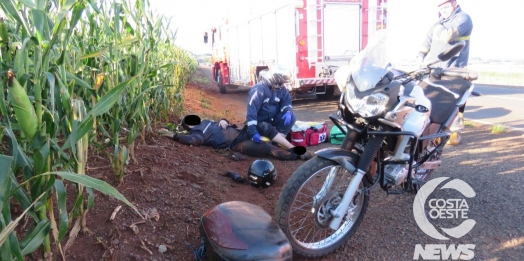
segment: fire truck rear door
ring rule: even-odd
[[[338,60],[343,59],[347,61],[361,50],[361,8],[360,4],[336,3],[326,3],[325,5],[323,18],[324,20],[323,26],[324,38],[324,56],[331,60]]]

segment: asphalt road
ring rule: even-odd
[[[480,97],[471,96],[466,105],[465,118],[473,121],[486,124],[501,124],[517,130],[524,131],[524,87],[492,86],[478,84],[475,89],[482,94]]]

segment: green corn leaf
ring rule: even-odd
[[[64,43],[65,46],[68,42],[70,38],[73,31],[81,17],[84,10],[85,10],[86,4],[84,1],[79,1],[74,5],[73,9],[69,29],[68,31],[65,39],[67,39]]]
[[[46,8],[46,4],[49,2],[45,0],[35,0],[36,8],[41,11],[46,11],[45,8]]]
[[[45,19],[46,15],[42,11],[34,9],[32,10],[31,10],[33,22],[34,25],[36,30],[35,34],[38,40],[38,45],[42,44],[42,41],[45,34],[44,32],[44,28],[45,22],[47,19]]]
[[[9,137],[10,141],[10,154],[14,156],[14,160],[18,166],[23,167],[27,167],[31,171],[33,171],[33,166],[31,162],[20,146],[17,141],[17,137],[14,133],[11,128],[6,127],[3,132]]]
[[[45,129],[47,133],[48,133],[50,137],[55,137],[55,134],[58,128],[59,128],[60,122],[56,120],[58,116],[58,115],[55,111],[55,115],[52,115],[50,111],[45,108],[44,115],[43,113],[42,119],[45,124]],[[56,119],[55,117],[56,115]]]
[[[67,154],[62,151],[60,151],[60,148],[56,140],[54,139],[52,139],[50,140],[52,149],[57,153],[58,153],[58,157],[60,157],[62,161],[60,162],[65,162],[63,163],[69,162],[70,158],[69,154]]]
[[[91,86],[86,82],[82,80],[75,75],[69,72],[67,72],[66,75],[68,80],[74,80],[75,82],[76,83],[82,87],[92,90],[93,90]]]
[[[11,192],[13,196],[24,210],[30,208],[32,202],[29,196],[25,190],[21,189],[18,189],[13,192]],[[11,188],[15,188],[19,187],[19,184],[14,175],[11,175]],[[36,214],[33,210],[29,210],[28,213],[29,216],[38,221],[39,219]]]
[[[62,2],[61,8],[58,15],[55,20],[55,21],[59,22],[63,21],[62,20],[72,8],[77,1],[78,0],[66,0]],[[55,30],[54,30],[52,31],[57,31]]]
[[[105,113],[111,109],[116,102],[129,84],[136,78],[134,77],[116,86],[106,93],[98,102],[95,106],[89,113],[88,115],[97,116],[101,115]]]
[[[10,233],[9,237],[9,241],[11,253],[12,254],[16,257],[18,261],[24,261],[24,259],[20,248],[18,239],[15,234],[16,233]]]
[[[118,38],[121,34],[120,29],[120,19],[122,8],[121,4],[114,2],[112,10],[114,13],[114,18],[113,25],[115,29],[115,32],[117,35]]]
[[[56,82],[55,78],[53,74],[49,72],[45,72],[45,75],[49,85],[50,90],[50,104],[51,108],[50,108],[52,113],[51,114],[52,116],[55,112],[55,82]]]
[[[65,150],[69,148],[73,148],[73,151],[76,146],[76,142],[79,140],[91,130],[93,126],[94,121],[93,117],[88,115],[88,117],[81,122],[82,123],[78,124],[78,127],[73,128],[73,132],[69,136],[61,149],[61,153]]]
[[[27,33],[31,33],[26,23],[26,21],[22,14],[18,12],[16,7],[12,0],[0,0],[0,3],[5,11],[7,11],[7,15],[9,15],[13,17],[19,24],[21,24]]]
[[[3,209],[5,201],[9,204],[9,200],[10,199],[6,198],[9,193],[10,195],[10,189],[11,181],[10,183],[11,173],[11,166],[13,161],[13,157],[1,154],[0,155],[0,166],[2,166],[0,169],[0,210]]]
[[[49,55],[48,54],[51,49],[54,48],[55,43],[57,42],[60,36],[66,25],[66,20],[54,20],[57,21],[53,28],[52,38],[51,39],[48,44],[45,48],[43,56],[45,62],[46,60],[51,58],[47,56]]]
[[[34,2],[35,1],[29,0],[19,0],[20,3],[22,3],[31,9],[36,9],[37,7]]]
[[[48,163],[47,161],[50,153],[50,145],[46,137],[38,135],[37,135],[35,139],[35,140],[40,139],[42,139],[42,146],[34,151],[35,153],[33,157],[34,162],[33,162],[35,170],[35,173],[41,173],[45,172],[46,167]]]
[[[7,240],[3,243],[5,244],[0,245],[0,260],[12,260],[11,245],[11,241],[9,240]],[[1,218],[4,219],[3,216],[0,215]],[[3,227],[1,226],[0,226],[1,229]],[[7,237],[10,238],[10,236]]]
[[[117,43],[117,47],[113,50],[119,50],[125,48],[138,41],[139,41],[139,39],[135,37],[126,37],[119,42]],[[85,59],[99,57],[105,54],[110,51],[110,47],[106,47],[98,50],[85,55],[78,58],[79,59]]]
[[[4,244],[0,245],[0,260],[14,260],[15,257],[19,261],[25,261],[21,253],[18,240],[15,233],[11,232],[6,240],[5,240]],[[3,228],[4,221],[8,223],[11,219],[11,216],[9,204],[4,206],[3,213],[5,214],[0,213],[0,228],[4,229]]]
[[[143,218],[143,217],[135,206],[124,197],[120,192],[110,185],[104,181],[96,179],[86,175],[79,175],[75,173],[67,172],[49,172],[41,175],[57,175],[63,178],[72,182],[81,184],[99,191],[107,195],[115,198],[125,203],[134,210]]]
[[[67,193],[63,183],[60,179],[56,179],[54,184],[57,198],[59,214],[59,229],[58,242],[60,242],[65,236],[67,232],[68,228],[68,215],[66,203],[67,197]]]
[[[109,52],[109,48],[107,47],[98,51],[91,53],[88,54],[80,57],[79,59],[85,59],[99,57],[103,55],[108,52]]]
[[[97,5],[95,4],[97,4],[96,0],[89,0],[89,3],[93,10],[98,14],[102,13],[101,12]]]
[[[0,98],[0,111],[1,115],[8,115],[7,110],[7,102],[4,95],[3,94]],[[5,81],[0,81],[0,93],[5,93],[4,91]],[[9,120],[7,116],[6,118],[5,118],[7,122]],[[2,132],[3,134],[3,129]]]
[[[121,49],[122,48],[127,47],[136,42],[140,40],[136,37],[130,37],[132,36],[128,37],[127,37],[121,40],[122,41],[118,43],[118,47]]]
[[[49,233],[51,226],[51,222],[47,219],[42,219],[37,225],[20,243],[21,252],[24,256],[34,252],[37,248],[41,246],[44,240]]]
[[[0,233],[0,245],[2,245],[6,240],[9,236],[10,233],[13,232],[16,227],[20,221],[34,204],[43,196],[47,193],[43,193],[26,209],[24,211],[18,218],[10,222]]]

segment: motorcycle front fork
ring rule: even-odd
[[[331,217],[332,215],[333,217],[329,227],[336,231],[339,227],[341,222],[348,210],[351,202],[357,192],[359,186],[366,171],[358,170],[356,175],[352,178],[348,186],[340,203],[335,210],[330,210]],[[321,189],[314,197],[314,206],[318,206],[331,188],[336,178],[338,167],[332,167]]]
[[[339,227],[341,222],[348,210],[351,202],[356,194],[360,183],[364,177],[365,171],[358,169],[356,175],[352,178],[350,183],[346,190],[342,199],[340,203],[335,210],[331,213],[334,218],[331,221],[329,227],[336,231]]]
[[[333,218],[329,223],[329,227],[334,230],[337,230],[340,226],[340,224],[346,215],[350,205],[358,190],[359,185],[367,171],[371,167],[373,159],[379,150],[381,145],[384,140],[384,136],[375,136],[368,140],[362,154],[358,164],[356,173],[349,173],[354,175],[348,185],[340,203],[334,210],[330,210],[330,213]],[[325,181],[320,192],[315,196],[314,200],[317,200],[326,194],[333,184],[336,174],[336,168],[331,168],[331,171]],[[350,150],[355,146],[355,142],[359,134],[352,130],[346,137],[342,143],[342,149]]]
[[[336,178],[338,168],[333,166],[330,170],[330,172],[326,178],[322,187],[318,193],[314,196],[314,206],[318,206],[319,205],[330,190]]]

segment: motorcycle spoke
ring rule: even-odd
[[[313,237],[312,241],[315,242],[315,239],[317,235],[321,230],[322,229],[317,229],[317,231],[313,236]]]
[[[311,232],[312,229],[309,229],[308,232],[305,237],[303,241],[306,242],[308,241],[306,241]]]
[[[300,201],[297,202],[304,204],[299,207],[293,207],[290,212],[292,213],[293,212],[296,210],[301,210],[306,207],[312,204],[312,202],[305,203]],[[311,210],[309,209],[304,210],[307,212],[308,212]]]
[[[305,217],[299,220],[292,224],[290,225],[292,226],[297,224],[301,222],[303,223],[300,225],[303,225],[304,221],[307,220],[308,216]]]
[[[297,233],[294,234],[295,237],[296,235],[300,229],[304,226],[303,225],[309,216],[309,214],[303,219],[302,223],[298,229],[291,231],[292,233],[296,231]]]
[[[301,191],[298,195],[297,193],[297,198],[300,196],[302,196],[308,199],[309,199],[313,196],[312,195],[306,194],[302,192]]]
[[[312,188],[311,189],[311,185],[310,184],[306,184],[308,185],[307,188],[312,194],[313,195],[315,195],[320,191]]]

